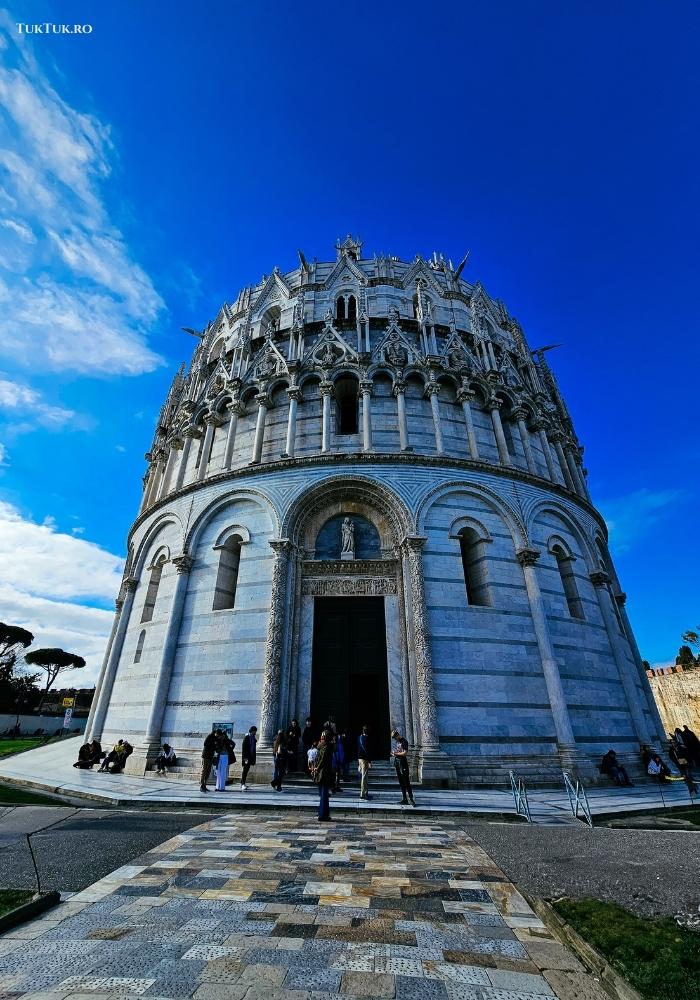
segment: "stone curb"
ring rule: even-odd
[[[0,918],[0,934],[10,930],[16,926],[36,916],[59,903],[61,897],[58,891],[52,890],[15,908]]]
[[[601,988],[614,1000],[643,1000],[640,994],[621,977],[601,954],[587,942],[565,921],[560,917],[549,903],[538,897],[531,896],[519,889],[537,915],[554,935],[577,955],[585,966],[596,978]]]

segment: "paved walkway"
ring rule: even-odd
[[[99,773],[95,770],[79,770],[72,767],[79,745],[77,740],[68,740],[62,744],[52,744],[0,761],[0,782],[4,779],[17,783],[70,796],[88,796],[98,801],[113,804],[199,806],[242,809],[268,807],[316,810],[317,794],[313,786],[287,786],[281,796],[266,784],[250,787],[244,794],[235,783],[222,793],[201,793],[196,783],[170,778],[143,778]],[[643,809],[659,809],[669,805],[688,806],[691,802],[685,783],[676,782],[662,790],[658,785],[646,784],[630,789],[608,786],[588,789],[588,797],[593,815],[620,813]],[[509,787],[500,789],[432,791],[416,788],[419,814],[514,814],[513,795]],[[550,825],[579,824],[572,818],[568,799],[562,783],[561,789],[528,790],[533,821]],[[369,815],[378,812],[400,815],[407,810],[398,804],[399,792],[394,789],[373,789],[371,802],[361,801],[351,790],[335,800],[335,805],[352,814]]]
[[[530,1000],[584,996],[589,1000],[605,998],[569,951],[555,941],[490,857],[450,819],[339,821],[323,825],[296,814],[250,813],[244,816],[224,815],[175,837],[69,899],[47,915],[0,938],[0,998],[30,1000],[113,1000],[139,997],[208,1000],[306,1000],[340,994],[356,998],[391,997],[403,1000]]]

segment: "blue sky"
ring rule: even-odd
[[[565,347],[550,356],[586,451],[592,494],[611,525],[611,544],[643,656],[667,663],[699,615],[694,555],[698,492],[696,250],[698,219],[698,5],[678,3],[303,4],[103,1],[13,4],[1,21],[0,204],[0,617],[32,626],[41,645],[60,644],[86,655],[94,678],[118,584],[126,534],[139,503],[144,461],[158,409],[179,361],[188,358],[194,343],[179,327],[203,325],[238,289],[278,266],[293,268],[297,249],[327,260],[339,235],[359,233],[369,253],[383,251],[409,258],[439,250],[456,260],[471,248],[468,276],[502,299],[522,323],[532,347],[560,341]],[[90,36],[19,36],[15,22],[92,23]]]

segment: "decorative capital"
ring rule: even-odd
[[[491,397],[486,403],[486,407],[489,411],[500,410],[503,405],[503,401],[495,397]]]
[[[610,583],[610,577],[608,573],[601,570],[590,574],[591,583],[597,588],[604,587]]]
[[[440,386],[435,382],[428,382],[425,387],[424,395],[431,398],[435,394],[439,399]]]
[[[413,552],[420,553],[427,541],[427,536],[418,536],[406,535],[400,544],[407,552]]]
[[[149,451],[144,454],[144,458],[148,463],[152,462],[153,458],[153,452]]]
[[[207,426],[211,426],[215,428],[221,426],[223,422],[223,418],[217,413],[212,412],[204,415],[203,421]]]
[[[521,549],[516,552],[516,557],[519,563],[523,567],[530,566],[534,566],[540,558],[540,552],[536,549],[527,547]]]
[[[531,423],[531,427],[533,431],[538,432],[547,429],[548,425],[547,421],[540,417],[538,417]]]
[[[277,559],[287,559],[294,546],[292,542],[286,538],[281,539],[273,539],[268,542],[273,549]]]
[[[226,408],[231,415],[242,416],[245,414],[245,405],[237,398],[230,401],[226,406]]]
[[[614,595],[616,603],[618,604],[618,607],[624,607],[626,603],[627,597],[626,592],[621,592]]]
[[[474,391],[465,387],[459,388],[456,393],[456,400],[459,404],[470,403],[474,401],[476,395]]]
[[[526,420],[527,416],[527,412],[523,407],[518,407],[511,411],[511,418],[517,421]]]
[[[331,396],[333,392],[333,383],[329,381],[325,380],[320,382],[319,387],[320,392],[322,396]]]
[[[177,436],[171,439],[170,444],[171,448],[177,450],[181,450],[184,445],[184,438]]]
[[[293,400],[298,402],[302,400],[302,390],[297,386],[291,386],[286,390],[289,399]]]
[[[133,593],[136,591],[138,584],[138,579],[131,577],[127,577],[124,581],[123,585],[125,593]]]
[[[172,558],[172,561],[176,568],[177,574],[185,574],[190,572],[194,564],[194,558],[187,553],[183,553]]]
[[[392,393],[395,395],[402,394],[405,392],[406,384],[404,380],[400,379],[395,379],[392,389]]]
[[[556,444],[562,444],[565,440],[565,436],[561,430],[556,428],[548,430],[548,436],[551,441]]]
[[[202,434],[198,427],[190,426],[184,430],[184,436],[193,439],[199,439],[202,435]]]
[[[373,388],[373,381],[370,379],[364,379],[360,381],[359,386],[360,389],[363,394],[367,393],[367,394],[371,395]]]
[[[269,396],[266,391],[261,391],[256,394],[255,399],[257,403],[259,408],[265,407],[269,409],[271,401]]]
[[[115,600],[115,607],[116,613],[120,613],[123,607],[124,599],[118,596]]]

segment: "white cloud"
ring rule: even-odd
[[[5,445],[0,441],[0,467],[8,465],[8,454]]]
[[[618,552],[627,551],[649,534],[652,528],[660,521],[672,513],[674,505],[685,496],[682,490],[670,489],[653,491],[645,488],[617,498],[610,499],[599,504],[609,530],[611,546]]]
[[[10,414],[13,418],[22,417],[29,424],[35,423],[50,429],[59,429],[74,419],[75,415],[74,411],[46,403],[39,392],[27,385],[23,385],[8,378],[0,373],[0,410]]]
[[[26,518],[11,504],[0,501],[0,607],[3,620],[28,628],[35,636],[35,647],[59,646],[83,656],[88,662],[88,670],[80,676],[84,681],[96,679],[112,622],[113,612],[90,604],[112,605],[119,589],[124,565],[122,558],[86,540],[58,531],[54,519],[48,516],[42,525]]]
[[[0,261],[7,263],[7,275],[0,287],[4,331],[0,341],[0,352],[24,365],[42,362],[46,368],[93,374],[137,374],[155,369],[163,360],[147,346],[146,335],[165,306],[148,275],[134,258],[124,235],[113,221],[105,195],[105,180],[109,177],[116,156],[108,127],[95,116],[75,109],[55,90],[33,56],[29,41],[20,44],[8,13],[0,12],[0,46],[6,50],[0,72],[0,122],[8,135],[0,154],[0,186],[4,188],[2,206],[8,215],[0,228]]]

